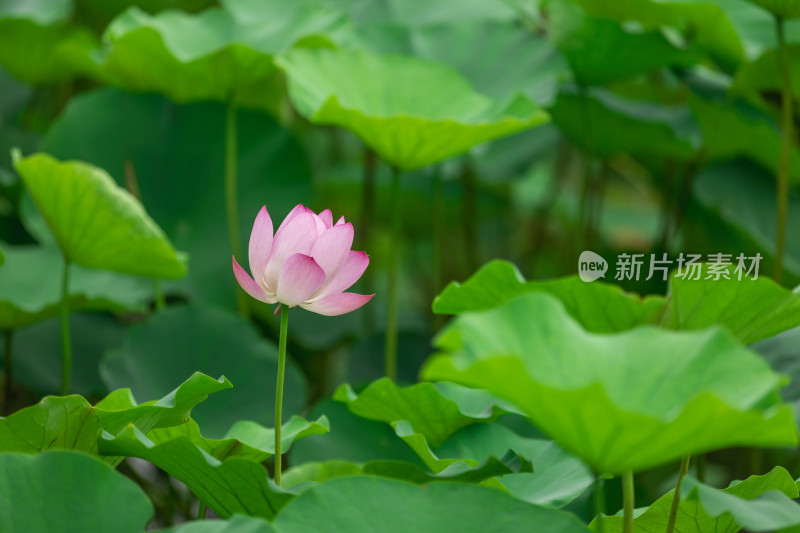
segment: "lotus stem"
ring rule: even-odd
[[[230,244],[232,253],[236,257],[240,257],[240,246],[238,228],[238,189],[237,185],[238,173],[237,163],[238,159],[238,144],[237,137],[236,106],[231,99],[227,105],[225,132],[225,192],[226,210]],[[249,310],[247,297],[242,290],[236,287],[237,302],[239,313],[245,318],[249,318]]]
[[[595,473],[594,490],[594,510],[595,518],[597,521],[599,533],[603,533],[603,521],[601,517],[605,514],[605,506],[604,483],[602,476],[598,473]]]
[[[3,404],[3,416],[7,416],[11,411],[10,405],[11,399],[11,393],[13,381],[13,355],[12,351],[13,331],[14,330],[8,329],[4,331],[4,381]]]
[[[274,433],[275,463],[275,482],[279,487],[281,484],[282,452],[282,426],[282,407],[284,380],[286,357],[286,348],[288,333],[288,320],[289,306],[280,303],[281,319],[279,345],[278,373],[277,377],[275,407],[275,429]]]
[[[153,281],[155,308],[158,313],[164,310],[166,306],[165,298],[162,286],[160,281],[158,278],[154,278]]]
[[[197,519],[198,520],[203,520],[205,517],[206,511],[206,507],[205,503],[201,500],[199,500]]]
[[[400,197],[400,183],[401,171],[397,168],[393,168],[390,196],[392,205],[392,230],[389,244],[388,263],[388,304],[385,355],[385,372],[387,377],[393,381],[397,382],[398,317],[397,285],[398,271],[398,247],[400,243],[400,235],[402,224],[402,203]]]
[[[65,396],[70,393],[71,383],[72,358],[70,337],[69,320],[69,278],[70,262],[68,258],[64,255],[62,281],[61,306],[61,329],[62,351],[61,395]]]
[[[698,480],[702,483],[706,483],[706,466],[707,462],[706,458],[706,454],[701,454],[696,457],[695,463],[696,469],[696,476]]]
[[[361,249],[366,250],[371,249],[372,235],[372,227],[374,223],[374,210],[376,191],[377,157],[374,151],[365,146],[364,150],[363,171],[363,183],[360,230],[361,240]],[[369,294],[374,293],[374,277],[372,269],[368,269],[363,276],[363,291]],[[372,333],[374,328],[373,313],[367,311],[363,313],[365,330],[368,335]]]
[[[790,165],[790,154],[793,136],[793,106],[792,91],[789,62],[785,39],[784,24],[783,17],[775,17],[778,45],[779,62],[782,81],[782,131],[781,148],[777,180],[777,242],[773,278],[780,284],[783,272],[783,261],[785,244],[789,189]]]
[[[678,478],[674,492],[669,515],[666,533],[673,533],[675,526],[680,503],[681,493],[680,494],[682,482],[688,471],[690,460],[690,454],[688,454],[682,458]]]
[[[435,167],[433,178],[433,226],[434,230],[433,241],[433,296],[432,300],[437,296],[442,289],[443,281],[443,259],[444,237],[444,225],[445,227],[444,215],[443,180],[441,167]],[[439,330],[443,323],[443,315],[435,314],[432,321],[434,332]]]
[[[622,476],[623,511],[623,533],[633,533],[634,507],[635,503],[634,490],[634,480],[632,471],[627,471]]]

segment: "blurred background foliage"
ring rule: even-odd
[[[385,425],[357,418],[330,397],[340,383],[362,384],[382,376],[392,191],[389,162],[408,169],[399,183],[403,215],[399,276],[399,374],[401,382],[414,382],[443,318],[432,314],[431,302],[450,280],[464,280],[493,257],[513,261],[529,280],[575,274],[579,251],[590,249],[612,260],[619,252],[762,254],[761,275],[773,274],[789,289],[800,283],[800,151],[790,133],[787,164],[781,165],[783,83],[777,25],[769,3],[740,0],[505,0],[155,0],[135,2],[76,0],[0,0],[0,242],[6,263],[0,270],[0,328],[14,353],[14,369],[7,364],[3,404],[6,414],[58,390],[60,351],[56,334],[61,262],[51,234],[13,168],[10,153],[15,146],[26,155],[42,150],[61,160],[78,159],[100,166],[137,198],[189,262],[186,277],[160,282],[169,308],[156,314],[152,279],[71,265],[74,357],[73,391],[97,399],[117,387],[131,387],[140,398],[161,398],[194,371],[230,377],[237,391],[196,410],[196,418],[210,436],[222,436],[231,423],[246,417],[269,425],[278,325],[269,307],[249,302],[250,320],[238,316],[224,196],[226,126],[234,115],[238,139],[238,235],[243,244],[261,204],[279,221],[298,202],[345,216],[355,224],[357,247],[370,253],[371,265],[359,288],[378,295],[360,311],[336,318],[293,312],[285,411],[331,418],[331,434],[297,443],[289,462],[331,459],[370,460],[377,451],[351,441],[354,431],[382,444],[383,458],[413,456]],[[410,106],[432,122],[414,143],[453,142],[415,160],[403,160],[405,147],[389,134],[408,125],[383,119]],[[794,12],[781,13],[791,101],[800,98],[800,20]],[[760,343],[776,368],[796,375],[797,331]],[[776,191],[781,171],[788,181],[785,251],[780,265]],[[318,108],[320,79],[333,84],[342,109]],[[624,288],[645,294],[666,292],[666,281],[620,281]],[[439,112],[464,125],[457,130],[428,130]],[[644,490],[655,496],[671,481],[655,470]],[[516,120],[486,134],[486,124],[510,115]],[[403,78],[420,63],[430,71],[424,79]],[[375,140],[371,149],[348,129]],[[730,473],[745,467],[725,457]],[[348,103],[365,113],[347,114]]]

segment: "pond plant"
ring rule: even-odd
[[[800,529],[800,417],[800,152],[797,135],[800,88],[800,3],[796,0],[599,1],[371,0],[179,0],[175,1],[9,0],[0,3],[0,373],[0,533],[386,532],[504,533],[791,532]]]

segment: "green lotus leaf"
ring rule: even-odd
[[[800,358],[800,326],[753,344],[749,347],[761,354],[775,371],[789,376],[791,380],[788,386],[781,391],[782,397],[785,401],[790,402],[795,406],[796,415],[800,415]]]
[[[175,527],[161,530],[158,531],[161,533],[271,533],[278,533],[269,522],[261,518],[247,516],[239,514],[234,514],[229,520],[200,520],[187,522]]]
[[[424,437],[432,446],[437,447],[451,434],[460,428],[479,420],[488,420],[494,418],[507,411],[502,407],[504,403],[484,391],[468,389],[451,384],[445,384],[440,388],[430,383],[421,383],[401,388],[396,385],[389,378],[382,378],[372,383],[358,395],[348,384],[340,386],[334,394],[334,399],[346,403],[353,414],[364,418],[391,423],[399,421],[405,421]]]
[[[72,6],[70,0],[34,1],[9,0],[0,4],[0,65],[17,78],[32,85],[53,83],[78,74],[85,74],[98,78],[102,77],[97,64],[92,55],[99,46],[99,41],[88,28],[69,24],[69,19],[72,14]]]
[[[675,28],[687,35],[698,46],[706,50],[725,64],[729,66],[738,64],[744,59],[745,51],[736,15],[741,10],[748,14],[751,10],[745,10],[737,3],[721,0],[691,2],[648,0],[619,0],[615,2],[604,2],[600,0],[576,0],[587,12],[597,17],[611,19],[622,23],[636,20],[648,30],[658,30],[665,27]]]
[[[422,447],[418,452],[433,473],[411,463],[397,460],[378,460],[359,463],[342,460],[333,460],[322,462],[309,462],[293,467],[283,474],[283,487],[295,487],[299,490],[305,490],[317,483],[340,477],[368,474],[407,480],[422,484],[438,480],[477,482],[509,492],[520,499],[532,503],[554,507],[564,506],[582,494],[594,482],[594,477],[582,461],[569,454],[552,441],[525,438],[498,424],[482,423],[464,427],[454,434],[434,453],[419,434],[418,439]],[[490,481],[490,476],[503,476]],[[395,424],[399,430],[402,424]],[[529,471],[532,462],[533,473]]]
[[[550,41],[513,20],[486,18],[455,20],[451,19],[419,25],[397,21],[366,21],[355,26],[357,47],[379,54],[404,54],[448,64],[464,76],[477,91],[496,100],[505,101],[520,93],[542,106],[549,106],[554,99],[560,83],[571,78],[569,67],[561,54]],[[497,57],[516,57],[517,68],[511,69],[503,68]],[[460,6],[451,13],[462,12],[464,7]]]
[[[434,531],[444,533],[504,533],[529,532],[532,526],[543,533],[575,533],[586,532],[586,526],[573,515],[525,503],[501,491],[469,484],[436,482],[421,486],[407,482],[370,476],[359,476],[334,479],[311,487],[286,505],[271,524],[248,517],[235,516],[226,523],[207,521],[188,523],[167,531],[174,533],[226,533],[230,531],[252,531],[256,533],[294,533],[316,531],[335,533],[351,533],[355,523],[362,531],[380,531],[386,533],[406,533],[410,531]]]
[[[8,246],[5,250],[7,261],[3,268],[3,274],[0,278],[0,329],[13,329],[58,316],[61,297],[60,279],[63,267],[61,254],[56,247]],[[113,272],[89,269],[76,264],[70,264],[69,306],[73,310],[144,311],[153,294],[152,281]]]
[[[506,475],[498,480],[511,494],[520,499],[534,504],[561,507],[569,503],[586,491],[594,483],[594,476],[583,462],[565,451],[553,441],[523,437],[498,423],[475,424],[462,428],[447,439],[437,450],[437,454],[444,457],[456,457],[464,459],[481,460],[486,457],[499,457],[511,450],[533,464],[533,473],[520,472]]]
[[[0,450],[4,452],[36,453],[50,449],[70,449],[96,455],[98,434],[101,430],[116,432],[128,424],[135,424],[147,431],[155,428],[179,425],[187,421],[192,408],[206,399],[209,394],[232,387],[230,382],[223,377],[217,380],[200,373],[195,373],[176,389],[157,401],[137,405],[128,389],[116,390],[94,406],[82,397],[75,395],[64,397],[48,396],[35,405],[18,411],[6,418],[0,418]],[[120,457],[105,457],[105,461],[111,465],[119,464]]]
[[[537,531],[567,533],[586,531],[585,525],[572,515],[522,502],[501,491],[469,484],[435,482],[420,486],[407,482],[368,476],[358,476],[335,479],[315,486],[299,495],[283,509],[272,525],[278,532],[325,531],[330,533],[351,532],[355,523],[361,530],[404,533],[421,530],[428,531],[470,533],[509,533],[529,531],[534,524]]]
[[[357,26],[395,24],[413,28],[454,23],[481,21],[502,21],[509,22],[517,19],[513,9],[504,3],[486,2],[479,0],[443,0],[433,3],[423,0],[405,0],[401,2],[390,0],[312,0],[312,4],[345,9]]]
[[[220,517],[227,518],[236,512],[271,519],[293,498],[292,494],[283,490],[268,478],[266,470],[260,463],[237,457],[218,459],[183,435],[158,443],[151,440],[136,425],[128,424],[117,433],[103,432],[98,441],[99,451],[104,454],[136,457],[149,461],[182,482],[203,502]]]
[[[252,9],[239,18],[236,11],[259,5],[254,3],[229,1],[227,8],[212,8],[195,15],[171,9],[152,16],[134,6],[121,14],[109,25],[104,36],[107,45],[103,68],[128,89],[161,93],[178,103],[212,100],[232,101],[240,106],[278,112],[283,91],[282,81],[273,61],[274,55],[285,51],[304,39],[316,38],[320,43],[328,43],[325,35],[341,22],[341,14],[331,10],[309,9],[300,2],[288,4],[272,1],[258,7],[264,13],[253,13]]]
[[[139,486],[104,463],[84,454],[67,451],[51,451],[36,455],[0,453],[0,500],[4,503],[0,508],[0,521],[3,531],[11,533],[20,532],[101,533],[111,531],[122,533],[141,533],[154,514],[152,504]]]
[[[483,461],[472,465],[462,461],[456,462],[436,473],[432,473],[414,464],[396,461],[375,461],[365,464],[362,470],[364,475],[372,475],[412,482],[420,485],[436,481],[443,481],[473,483],[480,483],[485,486],[498,486],[499,482],[492,478],[515,474],[519,472],[532,472],[532,467],[530,463],[517,454],[510,451],[499,457],[490,456]]]
[[[748,0],[751,2],[762,7],[777,17],[788,19],[800,17],[800,0]]]
[[[728,230],[744,244],[736,246],[732,244],[725,245],[725,251],[730,252],[735,256],[743,250],[749,250],[748,256],[754,256],[758,250],[764,258],[759,269],[761,275],[772,272],[777,236],[777,221],[774,213],[775,199],[774,175],[748,160],[736,159],[723,163],[719,163],[701,171],[695,179],[694,196],[721,225],[721,231]],[[796,282],[800,276],[800,241],[790,238],[786,240],[783,264],[787,283]],[[787,227],[795,227],[800,221],[800,201],[790,195],[787,217]],[[716,236],[710,236],[714,241],[720,237]]]
[[[695,280],[680,278],[674,275],[670,280],[670,297],[659,325],[674,329],[695,330],[719,324],[727,329],[743,344],[749,344],[772,336],[800,325],[800,293],[785,289],[766,276],[760,274],[756,280],[743,276],[740,281],[731,266],[728,270],[729,278]],[[707,269],[703,269],[701,277],[707,276]]]
[[[590,16],[577,4],[567,0],[554,0],[547,3],[548,34],[565,56],[578,82],[586,86],[601,85],[638,74],[650,72],[666,66],[689,66],[699,62],[702,56],[695,47],[682,48],[673,44],[659,31],[628,32],[614,20]],[[609,61],[608,57],[614,57],[615,61]]]
[[[235,280],[231,275],[231,258],[220,251],[229,249],[223,186],[223,165],[225,110],[222,104],[210,102],[178,107],[159,95],[134,94],[105,88],[75,97],[49,131],[41,149],[61,159],[80,158],[109,171],[122,187],[129,181],[135,182],[149,213],[179,250],[187,251],[191,260],[188,276],[163,284],[165,292],[180,295],[195,302],[235,308]],[[299,140],[264,113],[241,110],[237,118],[239,146],[238,177],[240,242],[247,243],[255,214],[267,202],[272,218],[279,221],[298,203],[306,202],[312,195],[310,178],[312,174],[307,155]],[[313,324],[306,328],[291,328],[292,335],[299,336],[333,328],[352,318],[352,314],[340,318],[322,317],[324,328]],[[30,232],[32,224],[23,208],[21,215]]]
[[[466,151],[474,145],[524,130],[547,121],[547,114],[522,95],[509,102],[495,102],[474,90],[461,76],[446,65],[411,57],[391,55],[381,56],[358,51],[319,49],[294,49],[278,58],[277,63],[287,73],[289,94],[297,110],[314,123],[338,125],[354,132],[386,162],[404,170],[419,168]]]
[[[495,310],[461,315],[438,336],[436,344],[444,353],[431,359],[423,371],[424,378],[453,381],[487,390],[514,403],[530,417],[531,421],[565,448],[600,472],[619,473],[649,468],[688,454],[739,445],[768,446],[796,445],[798,438],[791,408],[779,401],[778,390],[784,380],[770,369],[766,362],[741,346],[721,327],[694,332],[672,332],[642,326],[623,333],[602,335],[589,332],[568,315],[563,305],[552,296],[536,293],[520,296]]]
[[[745,94],[756,94],[773,91],[778,92],[782,91],[782,81],[780,71],[778,52],[775,48],[765,52],[755,60],[744,64],[737,70],[733,90]],[[800,50],[800,45],[795,44],[787,46],[787,58],[789,62],[789,71],[791,78],[792,93],[795,99],[800,99]]]
[[[463,283],[451,282],[433,302],[433,311],[442,314],[461,314],[467,312],[488,310],[505,304],[517,296],[530,292],[550,294],[560,299],[570,316],[588,330],[599,333],[608,333],[624,331],[636,326],[655,321],[663,310],[665,299],[659,296],[642,297],[624,291],[618,287],[598,281],[587,283],[574,276],[548,281],[526,281],[514,264],[505,261],[495,260],[489,262]]]
[[[704,99],[698,96],[692,96],[689,103],[693,113],[702,131],[703,148],[709,160],[716,161],[724,161],[742,156],[748,158],[776,174],[780,151],[781,134],[775,121],[769,116],[744,102],[722,103]],[[800,150],[793,148],[790,153],[790,182],[800,184]]]
[[[250,421],[238,421],[222,439],[210,439],[203,437],[195,420],[177,426],[155,429],[147,433],[147,437],[154,445],[163,444],[175,439],[187,439],[205,453],[221,461],[230,458],[239,458],[261,463],[274,455],[274,428],[267,428]],[[328,420],[324,416],[314,421],[309,421],[297,416],[292,416],[282,427],[282,453],[288,452],[293,442],[311,435],[327,434],[330,428]]]
[[[346,404],[328,398],[315,405],[308,414],[309,419],[324,415],[330,420],[331,430],[327,435],[311,436],[296,443],[293,447],[290,457],[290,465],[303,465],[308,463],[325,464],[345,461],[350,464],[361,464],[378,460],[395,460],[424,466],[414,451],[409,448],[402,440],[397,438],[395,432],[389,424],[363,418],[352,413]]]
[[[708,279],[707,265],[700,270],[698,279],[678,278],[675,273],[670,277],[668,297],[654,296],[641,297],[624,291],[618,287],[600,282],[584,283],[576,276],[544,281],[526,281],[512,263],[496,260],[488,263],[464,283],[451,282],[433,302],[434,313],[457,314],[487,310],[502,306],[517,296],[528,293],[546,293],[558,298],[570,316],[588,330],[597,333],[623,332],[639,325],[652,324],[674,330],[697,330],[719,324],[725,327],[743,344],[749,344],[800,325],[800,295],[779,286],[769,278],[761,275],[756,280],[745,276],[741,281],[731,267],[726,270],[728,278]],[[732,208],[740,216],[746,212],[743,204]],[[736,187],[732,180],[726,180],[727,187]],[[748,195],[750,202],[757,196]],[[736,258],[732,256],[731,261],[736,265]],[[719,175],[730,177],[730,172]]]
[[[607,90],[595,88],[582,90],[570,87],[563,87],[554,105],[550,110],[553,120],[567,137],[598,156],[607,157],[623,152],[644,156],[670,158],[685,160],[694,156],[700,137],[700,131],[688,106],[666,105],[649,101],[641,101],[625,98]]]
[[[162,231],[147,214],[141,204],[125,190],[119,187],[104,170],[82,162],[60,162],[46,154],[36,154],[23,159],[16,156],[15,167],[40,210],[62,251],[70,261],[89,267],[158,278],[178,278],[186,274],[185,264]]]
[[[243,420],[250,420],[265,425],[273,425],[274,394],[265,394],[265,383],[271,389],[277,380],[278,352],[274,343],[264,340],[254,326],[233,312],[196,306],[174,306],[168,309],[150,316],[147,320],[130,329],[122,346],[108,353],[100,368],[101,377],[110,389],[129,387],[139,397],[152,397],[164,394],[178,377],[197,370],[212,375],[225,375],[236,385],[235,389],[194,411],[193,416],[208,437],[223,438],[234,423]],[[283,408],[284,417],[298,413],[305,405],[307,387],[298,367],[290,361],[286,369]]]
[[[766,475],[755,475],[721,490],[705,485],[690,477],[685,478],[681,488],[681,497],[675,530],[684,533],[706,533],[723,531],[729,533],[735,533],[745,528],[749,531],[774,531],[800,523],[800,506],[791,500],[798,497],[798,488],[789,473],[781,467],[776,467]],[[674,488],[651,505],[634,519],[634,530],[646,533],[663,532],[666,528],[674,493]],[[615,533],[623,531],[623,518],[619,516],[610,516],[594,520],[590,526],[591,530]]]

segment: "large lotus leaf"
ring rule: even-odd
[[[387,163],[405,170],[418,168],[464,152],[473,146],[492,139],[509,135],[547,121],[548,115],[525,97],[519,96],[511,102],[496,102],[477,92],[456,72],[444,64],[404,56],[371,54],[363,52],[325,49],[295,49],[278,58],[277,62],[287,73],[290,97],[298,111],[314,123],[339,125],[354,132]]]
[[[319,531],[330,533],[350,533],[356,523],[361,531],[379,531],[383,533],[406,533],[410,531],[434,531],[444,533],[504,533],[527,532],[533,527],[543,533],[578,533],[587,531],[585,525],[572,515],[522,502],[501,491],[462,483],[433,483],[421,486],[406,482],[369,476],[337,478],[312,487],[289,503],[271,524],[256,519],[236,516],[227,522],[194,522],[167,531],[174,533],[221,533],[245,531],[256,533],[309,533]]]
[[[457,430],[478,420],[488,420],[496,417],[505,411],[503,403],[484,391],[468,389],[451,384],[442,384],[441,389],[430,383],[421,383],[401,388],[388,378],[383,378],[371,383],[368,387],[358,394],[347,384],[341,386],[334,395],[334,399],[346,403],[353,414],[365,418],[390,423],[404,420],[413,427],[414,431],[424,436],[432,446],[437,447],[450,435]]]
[[[777,50],[773,49],[767,51],[754,61],[744,64],[737,70],[734,87],[735,91],[745,93],[756,93],[771,91],[778,92],[782,91],[782,85],[781,70],[779,64],[779,55]],[[789,63],[789,73],[791,77],[791,83],[792,93],[795,99],[800,99],[800,46],[796,45],[787,46],[787,56]]]
[[[151,316],[148,320],[130,329],[125,342],[120,348],[109,353],[101,367],[101,376],[110,388],[130,387],[136,396],[149,397],[164,394],[178,377],[197,370],[212,375],[225,375],[234,383],[235,389],[196,410],[193,415],[205,434],[220,439],[234,423],[241,420],[251,420],[266,425],[274,424],[274,387],[277,377],[278,355],[276,346],[262,338],[254,327],[245,320],[231,312],[202,307],[176,306]],[[305,406],[306,387],[299,370],[291,361],[286,369],[283,411],[285,416],[297,413]]]
[[[99,40],[86,28],[68,24],[72,6],[70,0],[34,1],[7,0],[0,5],[0,65],[13,75],[31,85],[52,83],[77,74],[99,75],[99,69],[91,54],[98,48]]]
[[[229,520],[201,520],[186,522],[178,526],[167,529],[159,530],[159,533],[278,533],[271,524],[271,523],[261,518],[248,516],[239,514],[234,514]]]
[[[694,95],[690,100],[690,106],[702,131],[703,147],[707,158],[711,160],[726,160],[741,156],[747,157],[776,173],[780,154],[781,134],[774,120],[764,113],[750,106],[746,102],[722,103],[709,100]],[[800,183],[800,152],[795,148],[790,151],[790,179],[792,183]]]
[[[313,37],[324,39],[324,35],[341,22],[341,14],[334,11],[307,8],[298,2],[288,4],[271,1],[260,8],[266,12],[254,21],[252,15],[241,21],[230,9],[212,8],[195,15],[171,9],[152,16],[136,8],[128,9],[109,25],[104,37],[107,44],[103,67],[125,87],[134,90],[159,92],[180,103],[208,100],[232,100],[238,105],[278,112],[283,84],[273,61],[274,55],[287,50],[299,41]]]
[[[597,88],[581,90],[566,86],[559,94],[555,104],[550,110],[553,120],[567,137],[596,155],[606,157],[622,152],[645,156],[668,157],[681,160],[693,157],[699,142],[700,132],[689,108],[685,106],[667,105],[654,102],[628,99],[607,90]]]
[[[233,426],[222,439],[210,439],[203,437],[196,422],[191,420],[186,423],[177,426],[155,429],[147,433],[147,437],[153,444],[162,444],[175,439],[187,439],[205,453],[221,461],[230,458],[239,458],[261,463],[274,455],[274,428],[267,428],[250,421],[240,421]],[[287,453],[294,441],[312,435],[319,435],[329,432],[329,422],[324,416],[314,421],[309,421],[297,416],[292,416],[282,427],[282,452]]]
[[[102,32],[112,20],[116,16],[133,5],[149,13],[156,13],[168,9],[177,9],[188,12],[197,12],[216,3],[212,0],[136,0],[132,2],[128,0],[105,0],[99,3],[92,0],[72,0],[82,20],[98,32]]]
[[[503,2],[485,2],[481,0],[440,0],[434,3],[426,0],[405,0],[401,2],[394,0],[311,0],[313,4],[345,9],[355,23],[359,26],[379,24],[397,24],[407,27],[419,27],[449,23],[456,23],[476,21],[513,21],[516,17],[514,10]]]
[[[145,431],[160,427],[168,427],[181,424],[187,420],[193,407],[206,399],[209,394],[232,387],[224,377],[218,380],[196,373],[181,385],[158,401],[136,404],[129,389],[121,389],[113,392],[94,406],[78,395],[63,397],[48,396],[35,405],[18,411],[6,418],[0,418],[0,450],[7,452],[37,453],[49,449],[72,449],[96,455],[98,434],[101,430],[118,431],[125,425],[135,423]],[[107,457],[105,461],[116,465],[121,458]]]
[[[505,261],[493,260],[485,265],[464,283],[451,282],[433,302],[433,312],[444,314],[461,314],[466,312],[481,311],[501,306],[517,296],[531,292],[540,292],[550,294],[559,298],[572,318],[578,321],[587,330],[599,333],[619,332],[656,320],[662,312],[665,302],[664,297],[654,296],[642,298],[632,293],[628,293],[616,286],[601,282],[585,283],[575,276],[549,281],[526,281],[514,264]]]
[[[312,418],[324,415],[330,419],[331,431],[327,435],[311,436],[296,443],[290,455],[290,465],[300,465],[310,463],[322,463],[327,464],[333,461],[350,464],[360,464],[380,460],[392,460],[415,464],[419,466],[425,465],[418,458],[416,453],[400,440],[388,424],[367,419],[354,415],[345,404],[330,399],[326,399],[312,408],[308,416]]]
[[[322,531],[329,533],[351,532],[355,523],[364,531],[380,531],[384,533],[405,533],[412,531],[507,533],[530,531],[532,526],[544,533],[556,532],[565,533],[586,531],[585,525],[572,515],[524,503],[501,491],[463,483],[431,483],[420,487],[411,483],[368,476],[335,479],[318,485],[304,492],[286,506],[272,525],[279,532],[291,533]]]
[[[461,73],[477,91],[499,101],[508,100],[520,92],[542,106],[549,106],[554,99],[560,82],[571,79],[569,67],[561,54],[549,40],[531,31],[516,21],[485,19],[469,20],[449,20],[421,25],[405,25],[401,23],[385,23],[359,24],[356,29],[359,47],[378,53],[405,54],[446,63]],[[504,68],[498,57],[516,57],[516,69]],[[454,12],[463,10],[459,5]]]
[[[704,206],[719,217],[736,234],[740,234],[746,238],[748,255],[753,256],[759,249],[765,258],[771,260],[775,253],[777,237],[777,226],[775,212],[775,185],[773,175],[747,160],[735,160],[730,162],[715,165],[704,170],[696,178],[694,189],[695,198]],[[789,238],[786,242],[785,255],[783,261],[784,270],[796,276],[800,275],[800,243],[797,239]],[[787,228],[795,228],[800,224],[800,201],[790,195],[790,205],[787,216]],[[762,264],[761,273],[771,273],[771,264]],[[740,253],[741,249],[733,251]]]
[[[790,376],[791,380],[788,386],[781,391],[783,399],[795,405],[796,415],[800,414],[798,410],[800,402],[800,327],[782,333],[753,344],[751,348],[765,357],[775,371]]]
[[[749,1],[762,7],[777,17],[787,19],[800,17],[800,1],[796,0],[749,0]]]
[[[552,296],[534,293],[517,297],[499,309],[463,315],[456,319],[437,337],[437,346],[446,353],[433,358],[422,372],[425,378],[460,382],[487,390],[518,405],[534,423],[566,449],[587,462],[597,471],[615,473],[648,468],[688,454],[738,445],[777,446],[797,444],[797,433],[791,407],[780,403],[777,391],[783,380],[760,358],[742,347],[721,327],[694,332],[672,332],[644,326],[623,333],[602,335],[588,332],[569,316],[561,303]]]
[[[152,517],[154,508],[142,489],[132,481],[103,463],[84,454],[65,451],[52,451],[33,456],[11,453],[0,454],[0,527],[4,533],[100,533],[112,531],[119,533],[141,533]]]
[[[106,169],[123,185],[127,176],[135,182],[149,213],[180,250],[186,251],[191,259],[191,267],[185,279],[165,284],[165,290],[178,291],[195,301],[235,308],[235,283],[231,273],[230,255],[221,251],[229,249],[223,186],[225,113],[222,105],[214,103],[176,106],[160,96],[135,94],[106,89],[73,98],[60,118],[51,127],[42,149],[62,159],[79,158]],[[241,111],[237,117],[239,146],[238,177],[240,242],[247,242],[255,214],[266,203],[274,220],[279,220],[295,206],[311,197],[310,177],[312,173],[305,152],[295,137],[281,128],[264,113]],[[331,328],[341,320],[326,317],[325,328]]]
[[[588,16],[579,5],[567,0],[554,0],[547,3],[548,23],[548,33],[567,59],[577,81],[583,85],[601,85],[638,74],[645,73],[667,66],[689,66],[698,62],[702,56],[696,48],[685,49],[674,45],[658,31],[628,32],[615,21]],[[609,61],[608,57],[615,57],[614,61]]]
[[[744,59],[744,47],[732,11],[738,7],[737,3],[714,0],[692,2],[649,0],[618,0],[614,2],[604,2],[600,0],[576,0],[587,12],[599,17],[612,19],[622,23],[634,20],[650,30],[657,30],[666,26],[675,28],[690,36],[686,38],[709,52],[729,66],[737,64]]]
[[[235,513],[240,513],[272,519],[285,504],[292,499],[293,495],[283,490],[268,478],[266,470],[260,463],[238,457],[218,459],[183,435],[160,443],[153,442],[136,425],[130,424],[116,434],[105,431],[97,441],[102,454],[136,457],[149,461],[182,482],[203,502],[220,517],[226,518]]]
[[[61,298],[60,284],[63,266],[61,251],[54,247],[16,246],[5,246],[7,262],[3,267],[3,273],[0,277],[0,329],[14,329],[58,315]],[[73,310],[143,311],[153,296],[153,286],[150,280],[107,271],[93,270],[72,263],[70,267],[69,306]]]
[[[685,478],[681,488],[681,497],[675,530],[684,533],[706,533],[717,532],[736,533],[744,527],[749,531],[772,531],[800,523],[800,507],[790,499],[798,498],[798,488],[789,473],[781,467],[776,467],[766,475],[752,476],[743,481],[736,482],[726,489],[719,490],[703,484],[690,477]],[[634,521],[634,530],[646,533],[663,532],[666,528],[674,494],[674,488],[643,511]],[[612,516],[594,520],[589,529],[611,533],[622,533],[624,519],[620,516]]]
[[[702,329],[718,324],[724,326],[743,344],[749,344],[772,336],[800,325],[800,293],[787,290],[762,274],[756,280],[743,276],[741,281],[733,271],[729,268],[730,279],[686,279],[673,276],[670,280],[669,299],[659,324],[672,329],[691,330]],[[702,278],[706,276],[707,270],[703,270]]]
[[[64,254],[70,261],[89,267],[160,278],[179,278],[186,274],[186,266],[160,228],[146,213],[140,202],[114,182],[104,170],[82,162],[61,162],[44,153],[15,160],[15,167],[44,217]]]
[[[580,323],[583,328],[596,333],[623,332],[639,325],[653,324],[675,330],[693,330],[706,328],[717,324],[726,327],[742,344],[748,344],[800,325],[800,295],[779,286],[769,278],[761,275],[755,280],[745,276],[740,282],[736,273],[728,269],[727,278],[705,279],[708,273],[707,269],[700,270],[699,279],[680,278],[674,275],[670,277],[668,297],[654,296],[641,297],[623,291],[619,287],[600,282],[584,283],[575,276],[545,281],[526,281],[513,264],[495,259],[488,263],[464,283],[451,282],[434,301],[433,308],[436,313],[455,314],[492,309],[503,305],[518,295],[539,292],[556,296],[572,318]],[[746,212],[743,204],[731,209],[741,215]],[[731,261],[736,265],[736,258],[732,256]],[[721,182],[713,190],[720,190]],[[726,187],[734,186],[729,180]]]
[[[474,424],[463,428],[448,438],[437,450],[438,456],[477,460],[481,460],[486,457],[500,457],[510,449],[531,462],[533,466],[533,473],[523,472],[506,475],[499,480],[512,495],[527,502],[555,507],[562,507],[581,495],[594,481],[594,476],[584,463],[564,450],[554,442],[549,440],[525,438],[498,424]]]

